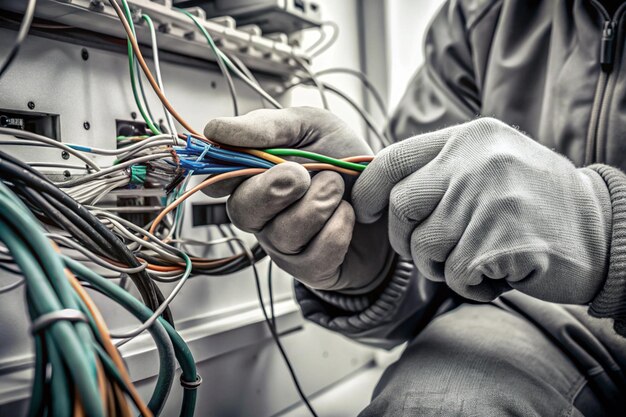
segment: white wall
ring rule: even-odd
[[[424,36],[431,19],[443,3],[443,0],[385,0],[386,4],[387,51],[388,87],[390,109],[394,109],[403,94],[407,84],[415,71],[423,62],[423,48]]]
[[[340,30],[338,39],[328,50],[314,59],[312,63],[312,70],[317,71],[333,67],[344,67],[356,69],[360,69],[359,30],[357,11],[358,0],[318,0],[323,20],[331,20],[339,25]],[[355,78],[344,75],[325,75],[322,80],[340,88],[359,104],[363,103],[362,88],[360,82]],[[340,98],[331,93],[327,93],[330,109],[349,124],[357,127],[363,133],[364,125],[359,115],[346,103]],[[297,88],[292,97],[292,105],[297,106],[308,105],[321,106],[319,93],[315,88],[307,87]],[[309,30],[304,33],[303,42],[304,47],[310,45],[320,36],[316,30]]]

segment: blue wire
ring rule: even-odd
[[[214,146],[197,141],[188,136],[186,148],[180,148],[180,153],[192,155],[196,155],[208,148],[208,154],[214,159],[221,160],[225,162],[236,163],[257,168],[271,168],[274,164],[261,158],[239,152],[218,148]],[[194,142],[199,143],[199,146],[194,144]]]

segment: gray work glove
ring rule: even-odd
[[[255,234],[260,244],[278,266],[312,288],[326,290],[340,290],[347,293],[362,293],[368,291],[384,278],[393,254],[387,238],[386,219],[367,225],[355,223],[354,211],[349,203],[343,199],[345,187],[341,174],[329,170],[312,175],[298,163],[288,162],[276,166],[239,184],[235,182],[221,183],[204,191],[211,196],[231,195],[227,202],[228,213],[234,225],[242,230]],[[258,148],[289,147],[315,152],[337,158],[373,154],[368,145],[337,117],[324,110],[303,107],[280,110],[256,110],[244,116],[218,118],[209,122],[204,131],[206,136],[226,145]]]
[[[388,211],[390,242],[399,255],[411,256],[420,272],[431,280],[444,282],[463,297],[488,302],[509,289],[516,289],[534,297],[553,302],[585,304],[590,302],[602,286],[607,272],[608,252],[612,224],[611,204],[607,187],[599,174],[588,168],[577,169],[570,161],[497,120],[486,118],[412,138],[385,148],[361,175],[353,188],[352,197],[358,222],[373,222]]]

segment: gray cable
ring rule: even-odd
[[[9,53],[0,67],[0,78],[4,74],[16,57],[30,29],[33,20],[36,4],[36,0],[29,0],[24,13],[17,36]]]
[[[151,326],[160,316],[179,293],[184,285],[191,275],[192,265],[191,267],[191,260],[184,274],[180,279],[172,291],[155,311],[152,316],[141,325],[134,330],[119,334],[111,334],[111,337],[122,339],[133,338],[140,334]],[[236,237],[219,239],[205,243],[208,245],[212,245],[224,243],[233,240],[242,240]],[[183,252],[172,246],[169,247],[182,255],[187,256]],[[251,251],[247,249],[252,257],[254,259]]]
[[[25,284],[25,278],[20,278],[19,280],[13,283],[7,285],[1,288],[0,289],[0,294],[8,293],[9,292],[20,287],[24,284]]]
[[[354,108],[364,121],[370,130],[372,131],[383,147],[388,146],[390,143],[389,139],[378,130],[370,115],[345,93],[339,89],[327,83],[322,83],[325,89],[337,95],[343,99]],[[283,93],[299,85],[309,85],[306,83],[310,82],[310,79],[301,79],[286,86]]]
[[[323,45],[316,50],[311,52],[310,48],[306,51],[311,53],[309,57],[314,58],[318,56],[330,48],[337,40],[339,36],[339,26],[334,22],[330,21],[322,22],[322,26],[328,26],[332,28],[333,32],[329,40]]]
[[[148,24],[149,29],[151,37],[152,51],[157,83],[164,95],[165,91],[163,84],[161,73],[160,65],[159,52],[157,40],[156,32],[155,28],[153,24]],[[171,134],[177,135],[177,132],[174,121],[171,115],[165,106],[163,106],[167,124]],[[144,14],[142,17],[146,22],[149,22],[150,17]]]
[[[118,272],[129,274],[137,273],[146,269],[148,263],[141,263],[141,266],[130,268],[120,267],[106,261],[77,242],[62,235],[51,233],[46,233],[46,236],[70,248],[79,252],[92,262],[104,268]]]
[[[55,184],[62,188],[71,187],[89,182],[95,179],[109,174],[118,171],[125,169],[133,165],[156,159],[167,158],[173,156],[169,153],[157,153],[135,158],[124,162],[114,166],[103,169],[95,173],[91,174],[72,180]]]
[[[3,134],[13,136],[17,138],[25,138],[30,140],[44,143],[59,148],[80,159],[95,170],[98,171],[102,171],[98,164],[81,153],[62,143],[50,138],[30,132],[12,128],[0,127],[0,134]]]
[[[325,88],[323,83],[321,83],[317,76],[312,70],[308,64],[303,58],[295,57],[296,62],[302,67],[318,90],[319,91],[322,103],[324,109],[329,110],[328,101],[325,92]]]

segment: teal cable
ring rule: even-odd
[[[40,255],[38,259],[60,301],[64,308],[78,310],[79,306],[74,297],[74,292],[66,277],[63,264],[43,231],[29,210],[24,204],[7,194],[8,190],[4,190],[0,197],[0,202],[4,202],[2,209],[10,212],[8,219],[13,220],[13,225],[25,239],[36,254]],[[89,341],[91,333],[87,324],[78,322],[75,326],[83,352],[90,365],[88,369],[96,381],[97,379],[96,357],[91,350]]]
[[[49,242],[42,247],[42,242],[45,238],[35,219],[25,207],[4,185],[0,183],[0,238],[11,252],[16,262],[27,279],[27,287],[29,300],[32,304],[32,311],[40,315],[67,308],[59,301],[44,272],[45,267],[50,268],[56,258],[58,263],[58,257]],[[53,337],[57,346],[70,373],[81,398],[81,402],[88,416],[103,417],[103,405],[99,395],[97,381],[92,370],[93,365],[89,356],[84,353],[84,345],[81,341],[77,331],[82,323],[71,324],[64,321],[60,321],[53,324],[45,330],[46,335]],[[64,265],[60,264],[62,272]]]
[[[56,344],[54,339],[49,333],[44,336],[47,340],[48,354],[50,364],[52,364],[51,369],[53,375],[50,381],[51,393],[52,402],[51,400],[50,412],[52,416],[59,417],[72,417],[73,406],[72,401],[73,394],[70,390],[72,385],[68,383],[68,377],[62,357]]]
[[[66,365],[73,378],[74,383],[80,394],[82,403],[87,415],[97,417],[105,417],[97,386],[88,369],[89,365],[84,356],[73,325],[65,321],[58,321],[48,327],[44,332],[58,342],[58,347],[65,363],[56,366]],[[29,300],[32,304],[33,310],[41,314],[49,313],[63,308],[54,295],[48,284],[44,274],[26,243],[14,233],[11,226],[2,219],[0,223],[0,239],[10,251],[16,263],[28,281]],[[0,213],[4,219],[4,206],[0,202]]]
[[[68,257],[63,257],[66,266],[80,278],[88,282],[97,289],[116,301],[127,309],[142,322],[150,318],[152,314],[151,310],[123,289],[97,274],[80,263]],[[173,344],[176,357],[181,367],[182,372],[182,376],[185,381],[195,381],[198,377],[194,358],[188,346],[182,337],[178,334],[174,328],[161,317],[157,320],[164,327]],[[195,409],[196,395],[196,389],[184,389],[183,400],[180,415],[182,417],[192,417]]]

